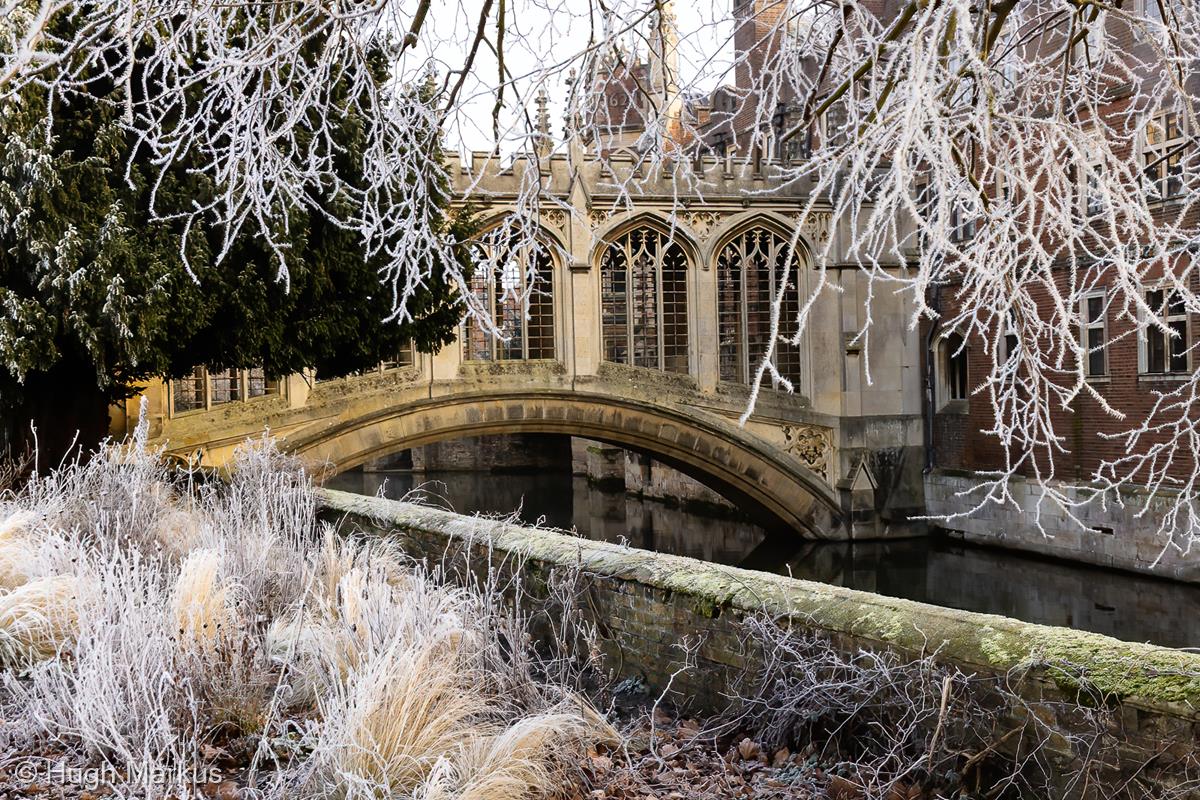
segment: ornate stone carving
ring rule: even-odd
[[[796,212],[793,216],[801,226],[801,231],[804,237],[815,247],[822,247],[829,242],[832,218],[831,212],[825,211],[812,211],[805,218],[802,212]]]
[[[720,221],[721,217],[718,213],[707,211],[696,211],[692,212],[688,212],[683,215],[686,222],[700,240],[706,240]]]
[[[796,456],[808,467],[828,481],[829,463],[832,452],[832,431],[827,428],[801,424],[782,426],[785,442],[784,447],[785,451]]]
[[[566,214],[561,209],[553,208],[542,212],[542,216],[546,223],[552,227],[560,231],[565,230],[566,222]]]
[[[601,209],[593,209],[589,214],[589,221],[593,229],[601,227],[608,219],[611,213],[607,210]]]

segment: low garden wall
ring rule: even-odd
[[[323,490],[321,497],[325,518],[350,521],[366,530],[397,537],[408,553],[434,562],[475,547],[490,548],[493,562],[511,555],[535,586],[550,569],[578,570],[590,576],[588,599],[621,677],[640,677],[650,686],[663,686],[670,678],[672,688],[710,710],[720,710],[728,687],[757,670],[759,654],[743,645],[744,616],[764,612],[784,623],[825,636],[844,653],[886,648],[918,658],[935,652],[937,660],[974,674],[1003,677],[1026,703],[996,711],[1015,727],[1029,712],[1065,735],[1049,737],[1043,746],[1058,749],[1053,756],[1065,766],[1080,754],[1072,752],[1072,708],[1085,682],[1090,703],[1097,697],[1116,710],[1113,723],[1122,742],[1119,773],[1143,772],[1152,761],[1173,758],[1186,765],[1200,735],[1200,654],[1120,641],[1102,635],[1028,623],[997,616],[955,610],[766,573],[735,568],[377,498]],[[697,668],[679,674],[681,640],[700,638]]]

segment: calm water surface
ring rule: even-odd
[[[888,542],[836,543],[766,540],[762,530],[746,520],[722,518],[616,492],[598,490],[583,477],[560,473],[426,472],[364,472],[356,469],[333,478],[327,486],[359,493],[400,498],[417,489],[426,501],[464,513],[507,514],[517,510],[522,521],[575,531],[585,537],[757,569],[944,606],[1093,631],[1132,641],[1148,641],[1172,647],[1200,647],[1200,587],[932,539],[913,539]]]

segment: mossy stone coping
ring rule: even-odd
[[[1123,642],[1104,635],[1018,621],[1005,617],[957,610],[768,573],[738,568],[453,513],[425,506],[331,490],[320,490],[320,504],[327,510],[374,520],[376,527],[423,532],[488,544],[497,550],[598,575],[635,582],[694,598],[697,611],[711,616],[718,608],[786,615],[802,626],[837,633],[912,653],[937,652],[939,660],[999,674],[1048,662],[1046,676],[1068,691],[1079,688],[1075,675],[1083,675],[1088,685],[1108,698],[1191,718],[1200,713],[1200,654],[1145,644]],[[1055,664],[1071,666],[1070,673],[1053,668]]]

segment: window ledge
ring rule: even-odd
[[[943,414],[965,415],[970,413],[969,400],[962,399],[950,400],[943,403],[938,409],[936,413]]]
[[[1153,210],[1158,210],[1169,209],[1174,206],[1181,206],[1186,200],[1187,194],[1181,194],[1161,199],[1147,200],[1147,207]]]
[[[1138,381],[1182,382],[1191,379],[1191,373],[1148,373],[1142,372],[1138,374]]]
[[[1085,379],[1087,383],[1094,384],[1106,384],[1111,383],[1112,379],[1110,375],[1088,375]]]

